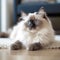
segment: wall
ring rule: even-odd
[[[58,3],[60,3],[60,0],[57,0]]]
[[[7,0],[1,0],[1,31],[4,32],[6,31],[7,27],[7,7],[6,3],[7,5]]]
[[[7,9],[8,15],[7,19],[8,27],[7,25],[8,28],[12,26],[13,24],[13,12],[14,6],[13,8],[14,2],[14,0],[7,0]]]
[[[1,0],[1,32],[6,32],[8,28],[12,26],[13,24],[13,1],[15,0]],[[3,7],[3,8],[2,9],[2,7]]]
[[[12,26],[13,24],[13,8],[14,10],[13,5],[13,1],[15,0],[1,0],[1,32],[6,32],[8,28]]]

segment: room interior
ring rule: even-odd
[[[42,5],[44,7],[46,12],[47,12],[47,14],[49,17],[52,23],[53,27],[55,31],[55,39],[59,41],[60,41],[60,0],[0,0],[0,32],[7,32],[8,29],[17,24],[18,20],[18,19],[21,15],[21,10],[27,13],[31,12],[31,13],[39,10],[39,9]],[[56,49],[51,50],[53,49],[47,49],[36,51],[28,51],[24,50],[14,51],[10,51],[5,49],[1,49],[0,52],[0,60],[59,60],[60,58],[60,50],[58,49],[54,50]],[[4,42],[3,43],[7,42],[8,44],[8,40],[11,40],[8,38],[0,38],[0,41]]]

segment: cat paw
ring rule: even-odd
[[[15,43],[11,45],[10,49],[13,50],[18,50],[22,49],[22,43],[20,41],[16,41]]]
[[[39,50],[43,48],[40,43],[35,43],[30,45],[28,50],[30,51],[34,51]]]

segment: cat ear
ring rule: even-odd
[[[23,11],[21,11],[21,16],[27,16],[27,14]]]
[[[48,21],[47,13],[45,11],[44,7],[42,7],[38,10],[40,11],[38,11],[41,16],[42,17],[46,20]]]
[[[42,13],[42,14],[46,13],[44,7],[41,7],[38,12],[39,14]]]
[[[43,16],[43,18],[47,20],[47,15],[46,12]]]
[[[45,11],[44,7],[41,7],[38,12],[40,13],[44,13]]]
[[[18,18],[18,22],[22,21],[23,19],[24,18],[20,17]]]
[[[39,12],[39,13],[43,18],[47,19],[47,15],[45,11],[44,7],[41,7],[38,12]]]

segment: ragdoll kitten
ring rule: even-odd
[[[53,30],[51,22],[47,16],[46,13],[43,8],[39,8],[41,9],[37,12],[27,14],[23,12],[22,11],[22,15],[19,19],[20,23],[19,21],[18,24],[15,26],[14,26],[12,30],[9,34],[9,38],[13,39],[12,40],[10,43],[10,44],[8,48],[14,50],[18,50],[24,48],[31,51],[37,50],[47,47],[53,43],[54,41],[54,30]]]
[[[26,14],[26,13],[22,12],[22,16],[18,19],[21,20],[16,26],[15,25],[9,37],[12,39],[13,39],[13,44],[11,45],[11,49],[15,50],[14,49],[20,49],[20,47],[17,46],[21,46],[20,44],[18,44],[20,42],[24,48],[25,47],[27,50],[37,50],[39,49],[42,48],[50,44],[54,41],[54,31],[53,28],[52,29],[51,23],[45,12],[46,13],[42,7],[38,12],[30,13],[29,14]],[[18,40],[18,41],[17,41]],[[16,42],[17,41],[17,42]]]

